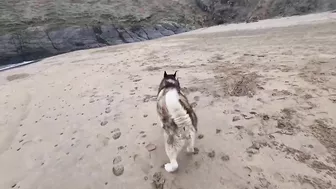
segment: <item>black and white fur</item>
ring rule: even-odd
[[[187,145],[186,151],[193,154],[194,150],[194,146],[197,129],[197,125],[198,119],[193,109],[185,95],[182,93],[179,81],[176,77],[176,72],[173,74],[167,74],[165,70],[164,76],[160,84],[157,97],[157,112],[161,121],[161,126],[164,131],[165,149],[166,153],[169,158],[170,162],[164,165],[167,172],[173,172],[177,170],[178,166],[177,157],[181,150]]]

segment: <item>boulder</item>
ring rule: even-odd
[[[16,39],[15,35],[7,34],[8,35],[0,36],[0,65],[9,64],[20,62],[24,61],[23,60],[23,58],[21,57],[17,47],[16,44],[18,44],[17,37]]]
[[[89,27],[87,26],[75,26],[49,31],[45,31],[45,29],[41,27],[32,27],[15,34],[9,34],[0,36],[0,65],[15,63],[32,60],[40,59],[46,57],[77,50],[94,48],[103,46],[137,42],[168,36],[188,31],[183,27],[176,24],[169,24],[159,24],[152,27],[146,27],[136,26],[130,28],[130,29],[106,25]]]
[[[168,36],[176,34],[173,32],[174,31],[168,30],[162,26],[161,25],[157,25],[156,24],[155,29],[160,32],[163,36]]]
[[[67,52],[77,50],[93,48],[101,46],[105,46],[103,44],[99,44],[97,41],[96,36],[92,28],[90,27],[85,27],[73,26],[75,27],[70,27],[63,29],[58,30],[49,32],[48,34],[50,39],[54,45],[56,49],[58,49],[60,53]]]
[[[58,50],[54,46],[50,40],[49,37],[42,27],[41,28],[35,27],[37,28],[32,27],[25,30],[21,32],[18,36],[18,40],[19,44],[18,45],[20,49],[20,53],[24,60],[27,61],[34,60],[42,58],[53,55],[58,53]]]
[[[156,39],[162,37],[164,37],[164,35],[163,35],[158,31],[154,28],[152,27],[145,27],[147,28],[143,28],[143,29],[146,33],[148,37],[148,39]]]
[[[99,35],[101,39],[102,39],[107,43],[110,45],[114,45],[123,44],[124,42],[120,37],[118,32],[116,28],[113,26],[108,26],[104,25],[100,27],[101,29],[101,34],[97,34],[95,35]]]

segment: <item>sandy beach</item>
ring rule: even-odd
[[[100,188],[121,189],[317,189],[336,189],[336,13],[328,13],[262,21],[254,23],[212,27],[150,41],[73,52],[48,58],[36,63],[0,72],[0,189],[96,189]],[[179,155],[180,168],[175,174],[167,173],[162,166],[168,159],[164,151],[163,137],[156,111],[156,101],[157,88],[165,70],[170,73],[176,71],[183,89],[192,103],[199,118],[199,131],[196,143],[197,153],[191,156],[183,152]]]

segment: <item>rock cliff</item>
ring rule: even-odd
[[[289,16],[336,9],[336,1],[332,0],[219,0],[104,0],[62,0],[58,1],[48,0],[0,1],[0,65],[8,64],[38,59],[76,50],[143,41],[184,32],[192,29],[220,24],[236,22],[248,22],[280,16]]]

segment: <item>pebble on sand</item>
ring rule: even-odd
[[[151,144],[147,144],[146,147],[146,148],[148,151],[152,151],[156,149],[156,146],[155,145],[150,143]]]

